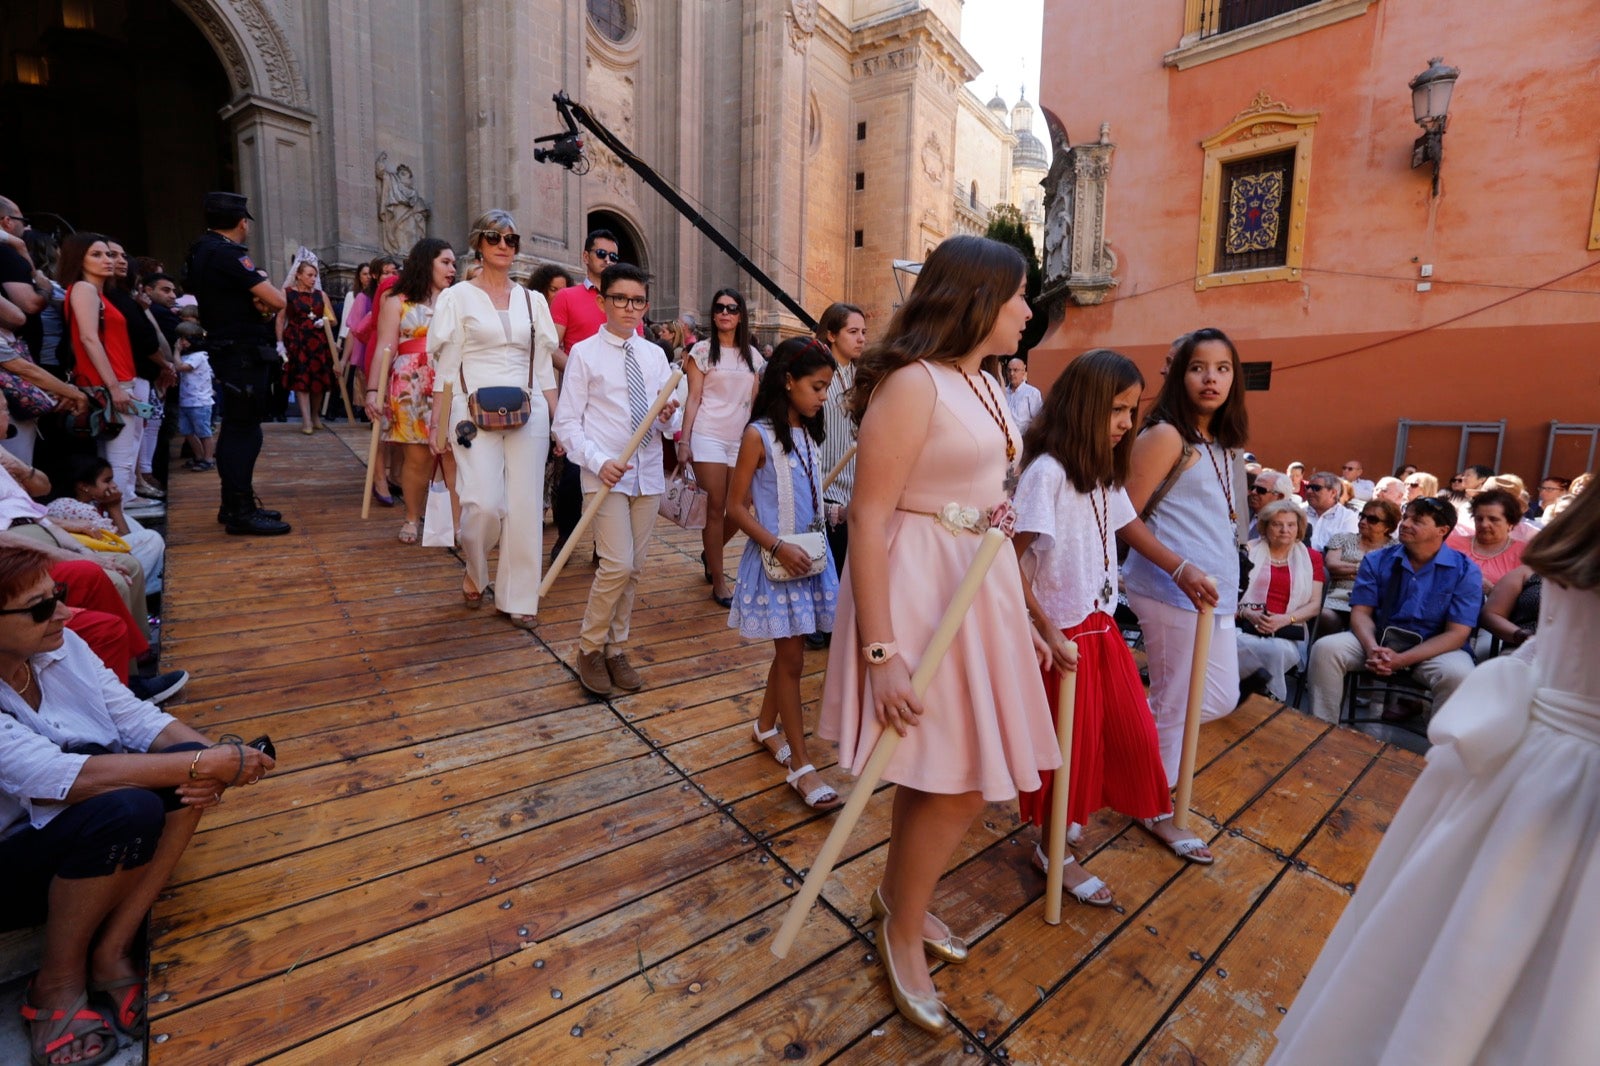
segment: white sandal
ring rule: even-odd
[[[836,809],[842,802],[834,789],[825,783],[818,786],[807,792],[802,792],[798,781],[804,776],[816,772],[814,765],[808,763],[787,775],[785,779],[787,784],[800,794],[805,804],[811,809],[826,811]]]
[[[1114,897],[1108,894],[1104,899],[1096,899],[1097,894],[1103,891],[1110,893],[1109,887],[1097,876],[1091,875],[1077,886],[1067,886],[1063,880],[1063,886],[1078,902],[1095,907],[1109,907],[1114,905]],[[1048,874],[1048,860],[1041,846],[1036,844],[1033,859],[1035,867],[1043,874]],[[1076,863],[1075,856],[1068,852],[1063,861],[1063,868]]]
[[[1180,858],[1188,862],[1199,865],[1211,865],[1214,861],[1214,857],[1197,855],[1198,851],[1208,851],[1209,847],[1204,841],[1195,836],[1184,837],[1174,841],[1168,841],[1154,831],[1154,827],[1161,822],[1170,819],[1174,816],[1170,813],[1147,819],[1137,819],[1138,823],[1159,842],[1168,847]]]
[[[786,739],[776,752],[766,745],[765,741],[779,734],[782,726],[776,724],[769,730],[764,732],[759,729],[759,721],[752,723],[752,730],[755,742],[767,752],[783,767],[787,769],[792,752]]]

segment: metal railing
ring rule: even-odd
[[[1234,30],[1316,3],[1321,0],[1186,0],[1184,39],[1191,42]]]

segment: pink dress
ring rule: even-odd
[[[980,791],[987,801],[1005,801],[1041,787],[1040,771],[1057,768],[1061,762],[1050,711],[1032,646],[1016,553],[1002,549],[924,698],[924,716],[900,743],[885,772],[885,780],[926,792],[948,794]],[[888,527],[888,583],[895,641],[913,671],[977,550],[981,539],[970,532],[952,533],[932,516],[952,502],[987,512],[1005,498],[1006,457],[998,426],[956,368],[924,362],[895,373],[927,373],[938,393],[927,436]],[[857,628],[853,584],[847,573],[841,583],[819,725],[820,735],[838,742],[841,765],[857,774],[864,767],[881,730],[875,714]],[[1021,441],[1000,388],[988,380],[994,403],[1020,453]]]

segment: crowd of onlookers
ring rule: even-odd
[[[1520,563],[1524,547],[1589,485],[1594,475],[1543,477],[1532,494],[1521,477],[1474,464],[1444,480],[1408,464],[1373,481],[1358,460],[1346,461],[1336,473],[1291,462],[1281,471],[1264,466],[1247,454],[1250,568],[1238,615],[1240,672],[1243,689],[1287,699],[1289,675],[1303,668],[1313,714],[1330,721],[1340,718],[1346,674],[1363,669],[1384,677],[1407,673],[1442,704],[1479,659],[1521,647],[1538,630],[1540,578]],[[1418,699],[1391,699],[1382,711],[1385,720],[1404,721],[1426,705]]]

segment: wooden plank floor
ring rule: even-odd
[[[274,736],[281,772],[210,813],[153,916],[151,1060],[156,1063],[737,1063],[756,1062],[1256,1063],[1417,771],[1418,757],[1259,699],[1203,730],[1194,806],[1219,861],[1209,869],[1185,865],[1121,819],[1102,816],[1087,828],[1081,853],[1118,894],[1115,910],[1068,905],[1063,926],[1042,924],[1040,877],[1011,805],[993,805],[965,840],[936,903],[941,916],[975,942],[971,963],[936,974],[961,1033],[936,1041],[896,1017],[873,954],[866,900],[884,862],[890,792],[876,795],[789,959],[776,960],[766,946],[830,820],[809,814],[748,738],[771,653],[732,634],[698,573],[698,537],[671,529],[655,542],[633,621],[644,692],[600,702],[585,695],[569,666],[592,569],[574,564],[542,607],[538,636],[459,603],[460,564],[451,552],[396,544],[397,512],[357,517],[363,439],[352,431],[308,437],[270,425],[257,485],[295,526],[281,539],[226,538],[214,522],[215,478],[175,472],[165,613],[166,657],[195,675],[176,713],[207,732]],[[803,694],[813,715],[826,657],[809,653]],[[825,778],[847,788],[828,745],[817,747]]]

